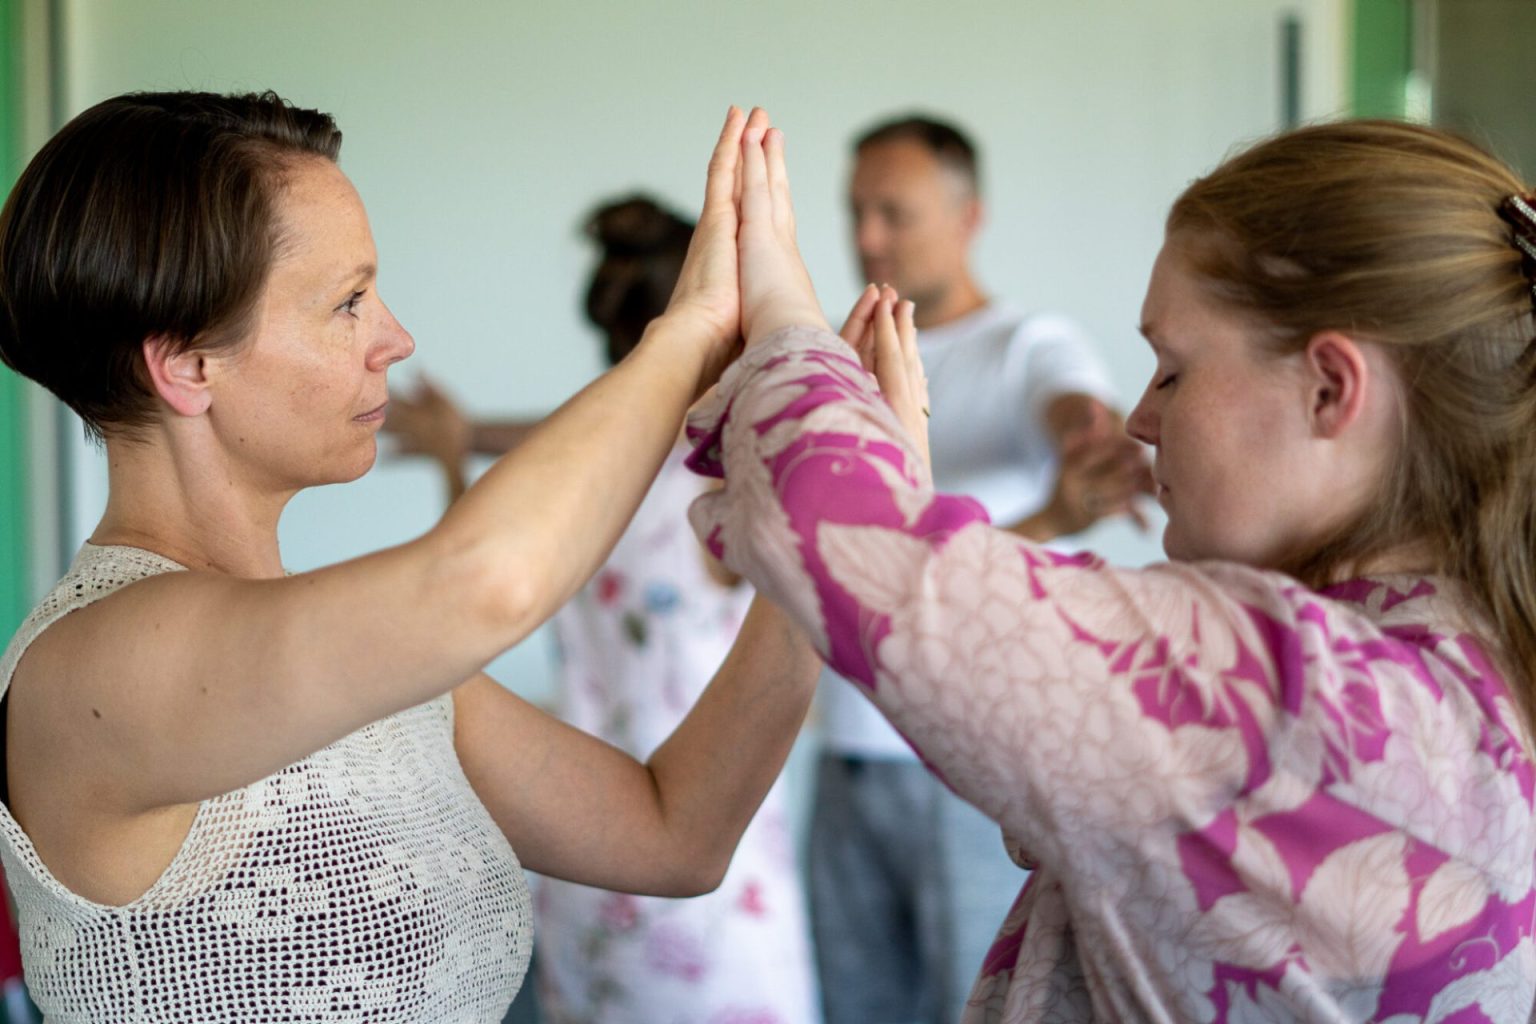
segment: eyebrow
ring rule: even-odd
[[[350,274],[345,276],[341,280],[349,282],[360,280],[370,280],[376,276],[377,268],[375,264],[370,262],[365,262],[357,266]]]

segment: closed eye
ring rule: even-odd
[[[1159,390],[1166,388],[1176,380],[1177,374],[1173,373],[1169,373],[1155,383],[1154,389]]]

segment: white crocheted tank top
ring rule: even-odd
[[[54,879],[7,808],[0,808],[0,857],[16,900],[27,985],[50,1023],[177,1022],[208,1024],[267,1022],[488,1022],[500,1021],[526,970],[532,939],[528,886],[513,851],[467,782],[453,747],[453,700],[447,695],[376,722],[246,788],[203,801],[173,862],[145,893],[125,906],[105,906],[80,897]],[[54,621],[134,581],[183,567],[138,548],[85,546],[66,576],[25,621],[0,660],[0,694],[28,645]]]

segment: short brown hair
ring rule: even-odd
[[[274,208],[288,160],[305,156],[336,160],[342,136],[329,115],[292,106],[272,92],[230,96],[193,92],[127,94],[103,101],[75,117],[46,144],[23,172],[0,214],[0,359],[50,390],[81,416],[89,434],[129,433],[150,419],[154,405],[142,362],[142,342],[158,335],[183,348],[229,345],[242,338],[279,244]]]
[[[1536,676],[1536,314],[1523,257],[1499,208],[1509,196],[1529,191],[1512,170],[1468,141],[1428,127],[1388,121],[1350,121],[1307,127],[1275,137],[1231,158],[1180,196],[1167,219],[1170,239],[1178,237],[1210,296],[1267,328],[1268,343],[1276,352],[1298,352],[1313,335],[1332,328],[1378,344],[1391,356],[1404,388],[1404,438],[1373,502],[1356,521],[1282,566],[1313,586],[1399,545],[1418,545],[1435,561],[1432,570],[1461,582],[1496,628],[1503,662],[1529,715]]]
[[[916,142],[928,150],[940,164],[958,173],[974,195],[980,193],[980,182],[977,149],[967,134],[955,125],[929,116],[913,114],[885,121],[867,130],[857,138],[854,149],[858,152],[874,145],[906,140]]]

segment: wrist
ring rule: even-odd
[[[769,296],[760,300],[755,304],[757,308],[743,321],[749,325],[747,332],[748,345],[759,343],[773,333],[788,327],[804,327],[830,331],[830,326],[820,307],[813,302],[800,301]]]
[[[654,358],[667,374],[676,378],[688,388],[690,396],[698,396],[716,381],[733,354],[732,338],[722,342],[724,332],[719,325],[688,311],[669,310],[649,323],[634,354],[647,361]]]

